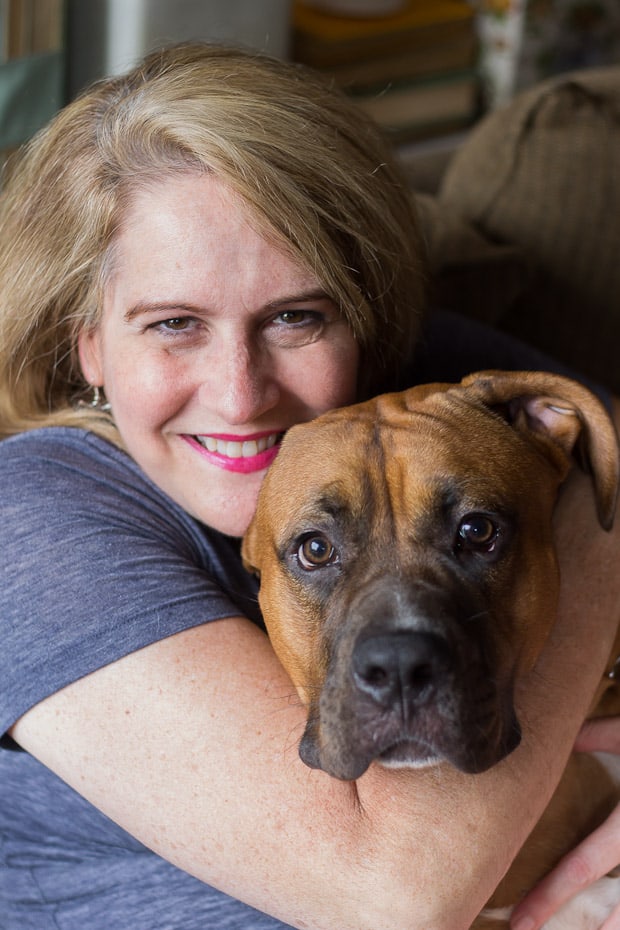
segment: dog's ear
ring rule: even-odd
[[[520,372],[487,371],[468,376],[461,384],[480,401],[498,412],[517,429],[536,434],[550,441],[568,457],[574,455],[581,466],[592,473],[599,519],[602,526],[609,531],[613,523],[620,477],[620,469],[618,439],[613,422],[606,409],[596,396],[581,384],[568,378],[544,372]]]

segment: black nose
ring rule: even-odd
[[[354,680],[358,688],[379,704],[388,707],[402,700],[421,703],[430,697],[442,675],[450,668],[450,650],[445,640],[435,634],[408,632],[401,632],[368,636],[357,641],[354,651],[352,663]]]

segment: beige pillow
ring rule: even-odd
[[[416,194],[416,202],[421,228],[426,245],[430,276],[429,303],[433,306],[460,312],[487,324],[500,326],[503,317],[527,285],[530,271],[519,247],[491,242],[448,206],[441,204],[432,195]]]
[[[510,105],[489,115],[475,128],[449,165],[438,195],[439,207],[467,222],[487,241],[514,246],[522,253],[528,269],[519,288],[508,282],[510,293],[498,300],[497,313],[487,309],[483,316],[620,392],[620,368],[617,357],[620,346],[620,66],[568,74],[545,82],[517,97]]]

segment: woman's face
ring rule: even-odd
[[[225,185],[212,176],[186,173],[169,177],[138,192],[116,240],[115,258],[104,297],[101,321],[95,330],[81,333],[79,345],[82,369],[89,383],[103,385],[125,447],[144,471],[167,494],[197,519],[229,535],[243,535],[253,513],[259,487],[284,432],[295,424],[355,400],[359,352],[351,330],[314,275],[253,228],[248,207]]]

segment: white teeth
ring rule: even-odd
[[[244,441],[241,446],[241,457],[251,457],[257,455],[259,451],[259,446],[257,441]]]
[[[217,445],[217,450],[219,454],[224,455],[230,458],[240,458],[242,455],[242,444],[239,442],[229,442],[222,440],[218,440]]]
[[[196,436],[197,442],[211,452],[216,452],[221,455],[230,458],[248,458],[253,457],[267,449],[271,448],[277,443],[279,434],[275,433],[262,437],[257,440],[237,441],[229,441],[215,438],[211,436]]]

